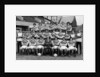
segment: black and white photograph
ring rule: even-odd
[[[46,72],[56,72],[60,73],[64,72],[66,73],[73,72],[95,72],[95,52],[95,25],[95,5],[5,5],[5,53],[4,51],[5,59],[5,72],[17,72],[22,73],[20,72],[26,73],[30,73],[41,72],[39,73]]]
[[[48,15],[50,16],[16,16],[16,60],[83,60],[83,41],[83,35],[84,17],[83,15],[75,15],[71,16],[69,15],[55,16],[51,15],[53,16]]]

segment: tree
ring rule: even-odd
[[[73,28],[74,27],[77,27],[77,24],[75,16],[74,17],[74,18],[71,24]]]
[[[77,24],[75,15],[74,18],[71,24],[72,26],[72,31],[73,29],[76,33]]]

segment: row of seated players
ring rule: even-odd
[[[70,41],[60,40],[55,40],[50,42],[52,43],[47,43],[45,42],[44,44],[44,40],[40,40],[40,41],[36,43],[36,41],[34,40],[29,40],[31,41],[27,40],[24,39],[21,43],[22,43],[22,46],[20,48],[20,54],[27,54],[42,55],[55,55],[53,56],[62,55],[70,55],[71,54],[76,55],[77,52],[78,54],[77,49],[77,48],[75,44],[75,43],[76,42],[71,39]]]

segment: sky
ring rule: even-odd
[[[77,25],[81,25],[84,24],[84,16],[74,16],[76,17]]]

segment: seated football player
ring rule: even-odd
[[[40,38],[39,40],[38,38],[36,43],[37,43],[36,47],[37,51],[37,55],[40,56],[43,54],[44,46],[43,47],[44,41],[44,40]]]
[[[29,44],[28,49],[30,50],[30,54],[35,54],[36,46],[36,40],[33,38],[32,37],[29,41]]]
[[[21,45],[20,50],[21,54],[27,54],[27,52],[28,40],[23,38],[21,42],[22,46]]]
[[[64,38],[60,43],[60,50],[62,55],[65,56],[66,56],[67,52],[67,48],[68,50],[67,46],[67,42]]]
[[[71,38],[68,44],[70,52],[70,55],[76,55],[77,48],[76,47],[75,41],[71,40],[73,39]]]
[[[55,56],[59,55],[59,40],[57,38],[54,40],[52,40],[53,47],[52,48],[52,53],[54,56],[57,55]]]

